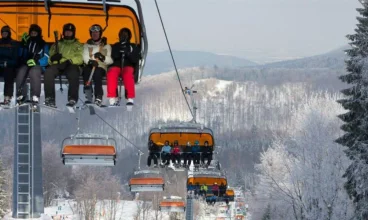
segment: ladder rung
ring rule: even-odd
[[[27,143],[18,143],[18,145],[30,145]]]
[[[29,135],[29,133],[18,133],[18,135]]]
[[[27,182],[18,182],[18,184],[23,184],[21,185],[30,184]]]
[[[29,123],[18,123],[18,125],[29,125]]]
[[[18,152],[18,155],[29,155],[29,153],[22,153]]]
[[[18,163],[18,165],[29,165],[29,163]]]
[[[27,192],[18,192],[18,195],[29,195],[29,193]]]
[[[25,204],[29,205],[31,203],[27,202],[18,202],[18,204]]]
[[[18,113],[18,115],[27,115],[28,117],[29,113]]]
[[[25,214],[29,215],[29,212],[17,212],[17,214]]]
[[[26,175],[24,174],[29,175],[29,173],[28,173],[17,173],[20,175]]]

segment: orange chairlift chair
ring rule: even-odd
[[[164,191],[164,187],[165,183],[164,179],[160,171],[156,170],[140,170],[140,163],[141,155],[144,153],[140,152],[139,151],[138,167],[138,171],[135,171],[133,176],[129,181],[129,187],[131,192],[159,192]]]
[[[27,32],[31,24],[37,24],[42,28],[44,35],[44,40],[50,44],[54,43],[54,30],[61,34],[63,25],[70,22],[76,26],[76,37],[81,43],[85,43],[90,37],[88,28],[93,24],[100,24],[104,29],[104,36],[110,45],[118,41],[118,32],[121,28],[125,27],[130,29],[132,33],[131,43],[137,45],[140,50],[140,61],[136,66],[134,75],[136,84],[140,81],[142,76],[146,58],[148,51],[148,41],[143,16],[143,11],[141,5],[140,0],[135,0],[137,12],[131,7],[123,4],[125,0],[21,0],[4,0],[0,2],[0,26],[8,25],[11,29],[16,40],[20,40],[24,32]],[[61,82],[66,84],[67,80],[64,75]],[[79,82],[83,84],[82,77]],[[105,78],[102,84],[106,84]]]
[[[115,166],[116,162],[116,150],[117,144],[115,139],[111,138],[106,135],[87,133],[82,133],[80,129],[81,108],[78,112],[77,123],[77,131],[75,134],[68,137],[63,140],[61,146],[61,155],[62,161],[64,165],[85,165],[108,166]]]
[[[185,202],[181,197],[175,196],[172,196],[168,197],[163,197],[163,200],[160,202],[159,209],[162,212],[177,212],[181,213],[185,212]]]

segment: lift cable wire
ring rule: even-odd
[[[161,23],[164,33],[167,43],[170,53],[173,63],[178,80],[181,88],[182,93],[184,97],[190,112],[193,118],[194,122],[196,122],[194,116],[194,115],[191,108],[187,98],[185,94],[185,91],[182,85],[181,81],[177,68],[176,64],[172,51],[168,38],[166,31],[161,14],[159,8],[157,1],[158,0],[155,0],[155,2],[158,13]]]
[[[139,153],[143,154],[143,153],[139,148],[139,147],[132,142],[125,136],[110,124],[99,115],[95,112],[95,115],[99,118],[107,125],[111,128],[123,138],[134,147],[139,151]],[[55,111],[59,111],[59,110],[51,108],[47,108]],[[80,97],[79,100],[81,100],[83,104],[84,102]],[[69,86],[67,84],[67,86],[69,90]],[[82,107],[78,107],[80,108]],[[78,109],[80,110],[82,109]]]

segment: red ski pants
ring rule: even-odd
[[[123,71],[121,71],[121,68],[117,67],[112,67],[108,70],[107,75],[107,96],[108,98],[112,98],[117,97],[116,91],[117,91],[119,75],[122,75],[123,82],[125,89],[125,97],[128,98],[135,98],[135,91],[134,72],[134,68],[129,66],[123,67]]]

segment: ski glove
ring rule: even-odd
[[[105,60],[105,56],[99,52],[98,52],[94,54],[94,58],[100,60],[102,62],[106,61]]]
[[[131,47],[129,43],[125,42],[121,42],[120,47],[120,52],[124,54],[127,54],[131,52]]]
[[[98,62],[95,60],[89,60],[88,65],[91,65],[93,67],[98,67]]]
[[[52,61],[50,62],[59,61],[62,59],[62,54],[58,53],[57,53],[53,55],[52,55],[50,59]]]
[[[21,43],[22,41],[22,45],[26,46],[30,37],[26,32],[24,34],[23,32]]]
[[[30,67],[36,66],[36,63],[34,59],[29,59],[27,62],[27,66]]]

